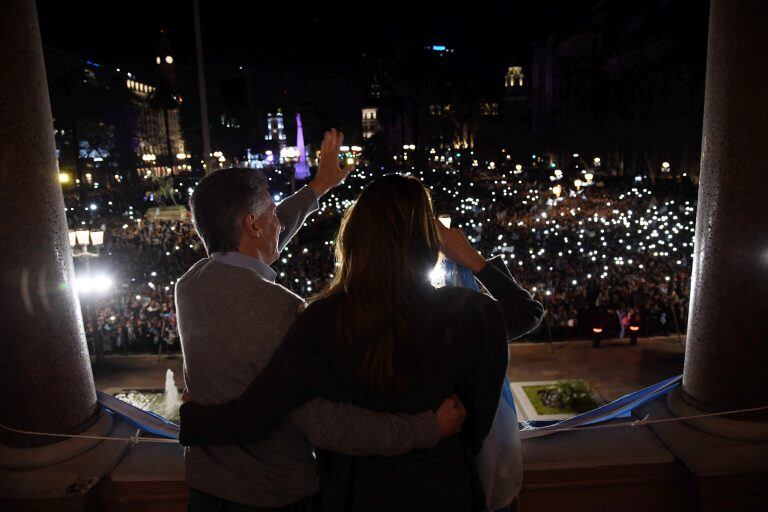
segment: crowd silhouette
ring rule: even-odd
[[[689,180],[651,180],[647,177],[598,176],[586,182],[583,172],[557,178],[542,170],[515,172],[512,168],[481,172],[444,166],[419,173],[409,168],[431,191],[436,211],[450,215],[454,226],[462,228],[478,250],[486,256],[501,255],[518,281],[546,306],[546,315],[540,327],[524,339],[534,342],[589,338],[597,325],[607,337],[629,336],[629,325],[641,337],[683,332],[687,322],[695,217],[695,188]],[[92,343],[94,330],[99,328],[105,351],[118,353],[178,351],[178,342],[173,295],[176,280],[206,253],[190,220],[148,220],[129,210],[100,217],[96,223],[105,226],[105,243],[99,250],[98,265],[109,270],[115,277],[115,290],[96,301],[96,314],[84,314],[87,336]],[[319,292],[333,274],[333,236],[343,214],[367,179],[380,172],[363,166],[347,180],[347,185],[333,190],[274,265],[279,283],[305,298]],[[270,184],[277,199],[290,193],[275,175]]]

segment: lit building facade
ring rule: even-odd
[[[46,69],[54,119],[55,135],[60,169],[89,184],[102,187],[114,185],[137,177],[162,176],[191,169],[180,118],[181,97],[171,92],[172,107],[164,110],[157,100],[162,81],[140,78],[127,70],[81,58],[52,48],[45,48]]]
[[[171,172],[176,173],[187,169],[186,160],[186,149],[180,121],[180,113],[178,109],[169,109],[164,113],[162,109],[155,108],[152,103],[152,98],[158,88],[132,79],[127,79],[126,86],[130,93],[130,101],[138,113],[136,134],[137,144],[136,154],[141,158],[142,164],[138,171],[143,174],[149,173],[158,176],[166,176]],[[168,165],[169,161],[173,161],[173,165]],[[173,95],[179,100],[179,96]],[[170,143],[170,154],[168,149]],[[172,171],[167,170],[172,167]]]
[[[368,139],[380,130],[380,126],[378,116],[378,107],[366,107],[362,109],[362,135],[363,139]]]
[[[523,68],[519,66],[510,66],[505,76],[505,89],[511,89],[522,88],[524,79]]]
[[[277,109],[276,114],[269,113],[267,117],[267,131],[265,136],[265,140],[273,144],[277,145],[278,149],[284,149],[287,145],[287,138],[285,132],[284,118],[281,109]]]

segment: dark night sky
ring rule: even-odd
[[[226,56],[244,54],[302,58],[320,56],[335,60],[401,42],[438,42],[469,51],[480,60],[494,61],[499,57],[514,57],[517,52],[526,54],[532,27],[534,2],[390,2],[377,4],[369,2],[347,3],[333,2],[328,10],[317,4],[302,6],[297,2],[246,2],[201,0],[204,39],[209,53],[223,50]],[[143,54],[154,54],[159,30],[165,28],[171,41],[183,59],[192,60],[193,42],[191,0],[162,2],[142,0],[106,2],[89,0],[79,0],[72,2],[41,1],[38,5],[44,43],[81,53],[93,54],[96,58],[140,62]]]
[[[312,3],[306,6],[299,2],[223,1],[200,0],[207,75],[209,82],[242,66],[258,84],[256,101],[266,108],[310,100],[324,109],[356,120],[362,91],[362,53],[390,49],[401,43],[445,44],[454,49],[462,70],[500,85],[505,68],[513,62],[526,64],[530,56],[531,41],[535,34],[571,14],[562,10],[563,4],[571,11],[575,2],[561,2],[558,9],[543,9],[533,1],[479,2],[402,2]],[[160,30],[164,30],[175,51],[181,92],[191,98],[195,93],[192,0],[157,1],[141,0],[110,2],[82,0],[73,2],[38,1],[43,43],[103,63],[121,65],[141,75],[142,68],[152,69]],[[590,2],[580,1],[581,11],[588,15]]]

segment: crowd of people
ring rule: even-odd
[[[87,262],[92,267],[97,266],[112,275],[115,283],[114,292],[101,297],[82,298],[87,339],[92,344],[94,329],[98,328],[106,351],[124,353],[177,351],[179,347],[174,302],[173,284],[194,262],[204,256],[204,249],[190,221],[150,220],[118,217],[104,219],[105,243],[99,250],[98,262]]]
[[[416,175],[430,188],[436,211],[450,215],[453,225],[462,229],[483,255],[501,255],[517,280],[546,306],[545,319],[537,330],[526,336],[526,340],[543,341],[588,338],[597,326],[608,336],[626,336],[630,323],[640,336],[664,335],[686,329],[695,218],[695,189],[692,184],[670,180],[652,183],[648,177],[597,176],[575,187],[573,176],[583,177],[583,170],[569,177],[552,177],[546,169],[517,173],[510,168],[480,172],[443,166],[421,172],[411,169],[395,169]],[[94,301],[94,312],[85,308],[86,331],[90,339],[98,328],[106,352],[162,352],[179,350],[173,296],[175,281],[206,253],[189,220],[147,220],[132,208],[121,215],[109,215],[98,221],[105,226],[105,243],[99,250],[98,264],[108,269],[115,277],[115,292]],[[375,171],[362,167],[328,196],[274,265],[279,283],[305,298],[321,290],[334,273],[333,238],[342,214]],[[278,200],[288,194],[275,179],[272,189]]]

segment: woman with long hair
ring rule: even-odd
[[[429,193],[417,178],[388,174],[369,183],[343,217],[335,245],[337,267],[332,281],[303,311],[268,365],[237,401],[206,407],[190,401],[181,407],[181,444],[248,444],[265,437],[274,423],[294,408],[317,396],[354,403],[376,411],[415,413],[438,406],[446,397],[456,393],[468,411],[460,434],[443,440],[432,450],[420,450],[396,457],[357,457],[322,451],[317,452],[323,508],[327,510],[401,511],[412,510],[482,510],[484,501],[473,460],[492,424],[507,364],[507,342],[537,327],[543,312],[541,305],[516,283],[500,260],[486,262],[457,229],[446,229],[436,220]],[[433,288],[428,279],[441,251],[449,258],[473,271],[492,296],[463,288]]]

